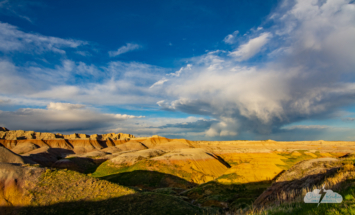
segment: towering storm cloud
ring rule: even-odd
[[[250,130],[258,133],[267,134],[279,129],[283,126],[304,119],[314,118],[320,115],[326,117],[337,112],[340,108],[354,103],[355,93],[354,75],[355,67],[355,5],[345,1],[330,0],[326,1],[297,1],[292,4],[285,2],[269,17],[268,22],[273,24],[269,29],[263,28],[244,37],[245,41],[229,52],[218,50],[193,59],[191,69],[182,73],[180,77],[172,78],[161,87],[171,96],[176,99],[157,102],[164,109],[211,116],[219,119],[221,122],[212,126],[206,133],[212,135],[235,134],[236,131]],[[248,63],[248,59],[258,56],[262,58],[261,63]]]

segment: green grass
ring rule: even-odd
[[[126,186],[137,187],[141,189],[152,190],[157,188],[172,187],[188,189],[193,187],[197,185],[191,181],[192,174],[181,170],[178,166],[172,165],[168,165],[164,163],[156,161],[148,160],[143,160],[131,166],[118,166],[108,161],[101,164],[91,176],[109,181],[115,183]]]
[[[114,174],[121,173],[126,171],[131,167],[125,166],[123,166],[117,167],[113,165],[112,165],[110,161],[105,161],[107,162],[104,162],[99,166],[96,168],[95,172],[93,172],[91,176],[94,177],[98,178]]]
[[[283,165],[275,164],[279,167],[284,170],[288,170],[289,169],[297,163],[306,160],[315,159],[317,159],[309,155],[303,153],[308,151],[306,150],[298,150],[297,152],[301,153],[301,156],[291,156],[291,154],[285,153],[280,153],[278,154],[286,158],[284,159],[280,159],[287,165]],[[320,156],[319,152],[318,154],[316,154],[314,155]]]
[[[151,160],[143,160],[131,166],[122,166],[116,165],[108,161],[101,164],[92,175],[94,177],[100,178],[108,176],[125,172],[130,172],[138,170],[144,170],[153,171],[176,176],[185,180],[189,182],[194,183],[193,179],[198,177],[202,178],[207,175],[197,170],[191,168],[189,172],[182,170],[181,166],[174,164],[167,164],[163,162]]]
[[[242,176],[240,176],[235,173],[230,173],[232,174],[225,174],[217,178],[217,180],[220,179],[235,179],[240,177]]]
[[[38,184],[30,190],[32,197],[31,205],[46,205],[54,203],[84,200],[87,201],[98,201],[135,193],[135,191],[129,188],[125,187],[103,180],[96,179],[74,171],[66,170],[54,170],[48,169],[39,177]]]

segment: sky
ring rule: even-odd
[[[68,134],[73,133],[128,133],[138,136],[160,135],[170,138],[184,138],[192,140],[261,140],[270,139],[282,141],[309,140],[334,140],[355,141],[355,2],[351,0],[294,0],[187,1],[183,0],[155,1],[74,1],[0,0],[0,125],[12,130],[30,130]]]

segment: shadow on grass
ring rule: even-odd
[[[69,158],[66,158],[71,161],[71,165],[59,166],[51,166],[58,169],[66,169],[76,171],[82,173],[88,174],[90,173],[94,173],[98,167],[102,162],[98,162],[91,158],[81,157],[73,157]]]
[[[266,181],[252,182],[248,183],[238,184],[222,184],[215,181],[211,181],[193,188],[180,194],[189,198],[189,199],[193,199],[196,204],[200,204],[201,206],[222,208],[226,211],[230,210],[241,209],[252,205],[255,200],[261,194],[271,185],[271,181]]]
[[[102,177],[100,178],[114,183],[117,183],[124,186],[137,187],[144,189],[149,190],[160,188],[172,187],[184,189],[189,189],[198,185],[188,181],[179,177],[169,174],[159,172],[155,171],[141,170],[136,170],[131,172],[125,172]]]
[[[198,214],[217,214],[213,210],[208,211],[193,205],[185,201],[178,197],[155,193],[141,193],[123,196],[121,197],[109,199],[101,201],[82,201],[58,203],[47,206],[25,207],[0,207],[0,214],[6,215],[27,214],[56,214],[60,215],[81,214],[99,215],[103,214],[138,215],[151,215],[170,214],[172,215],[189,214],[193,215]]]

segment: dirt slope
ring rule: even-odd
[[[24,164],[25,162],[23,158],[19,155],[14,153],[6,148],[0,146],[0,163],[13,163]]]

